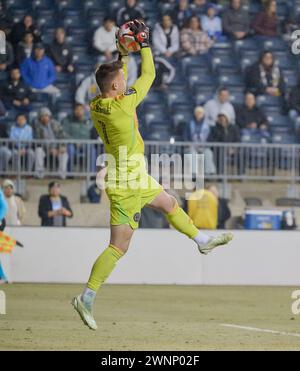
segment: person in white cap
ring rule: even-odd
[[[15,186],[12,180],[6,178],[2,185],[3,192],[5,197],[8,208],[5,219],[6,219],[6,226],[19,226],[23,223],[26,212],[25,206],[23,201],[20,196],[15,194]]]

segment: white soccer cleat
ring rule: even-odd
[[[230,233],[224,233],[220,235],[215,237],[211,237],[207,244],[198,245],[199,252],[202,254],[206,255],[208,254],[217,247],[226,245],[227,244],[233,239],[233,233],[229,232]]]
[[[72,304],[74,308],[80,316],[85,325],[89,327],[90,329],[95,331],[98,328],[93,316],[91,312],[85,305],[81,299],[81,295],[79,295],[72,300]]]

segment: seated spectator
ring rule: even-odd
[[[75,95],[75,102],[79,104],[84,105],[86,111],[89,111],[89,102],[96,96],[100,93],[100,91],[95,78],[95,72],[92,72],[90,75],[83,79],[77,88]],[[95,66],[95,70],[96,70],[98,66],[99,65]]]
[[[119,9],[116,19],[117,19],[117,25],[120,26],[129,21],[136,19],[145,19],[145,16],[143,10],[139,7],[137,5],[137,0],[124,0],[125,6]]]
[[[181,34],[181,43],[184,54],[189,55],[195,55],[204,54],[208,53],[209,49],[213,44],[213,42],[210,38],[207,33],[202,30],[198,17],[192,16],[189,21],[187,27],[182,29]]]
[[[230,118],[226,110],[219,112],[217,119],[216,125],[211,128],[210,134],[208,139],[210,142],[233,143],[240,142],[240,131],[238,126],[236,125],[232,125],[230,122]]]
[[[223,26],[223,30],[226,35],[233,39],[238,40],[243,39],[249,35],[250,29],[250,19],[248,11],[247,11],[242,8],[242,4],[241,0],[230,0],[230,7],[224,11],[222,18]]]
[[[260,60],[246,69],[246,84],[247,90],[251,91],[254,95],[261,95],[265,94],[273,96],[284,96],[286,89],[284,78],[281,69],[276,65],[274,57],[272,53],[268,51],[261,52]]]
[[[274,37],[278,35],[278,31],[277,29],[278,25],[278,21],[276,13],[277,8],[276,1],[277,0],[267,0],[265,4],[265,10],[259,13],[256,17],[253,22],[252,27],[254,30],[256,35],[261,36],[270,37]]]
[[[117,28],[114,21],[107,17],[104,21],[103,25],[96,30],[93,37],[93,47],[98,51],[105,57],[105,61],[108,62],[113,59],[113,53],[117,52],[116,43],[116,34]]]
[[[18,226],[22,225],[26,212],[25,206],[23,201],[21,197],[15,193],[15,189],[14,182],[9,179],[5,179],[2,185],[3,192],[8,206],[8,210],[5,216],[6,224],[8,226]]]
[[[92,139],[93,132],[92,131],[93,126],[89,118],[86,117],[84,106],[80,104],[76,104],[74,108],[74,112],[71,116],[67,116],[62,122],[64,131],[69,138],[73,139],[84,140],[88,140]],[[80,157],[87,158],[88,155],[90,158],[91,171],[95,171],[96,157],[96,152],[94,146],[87,147],[86,145],[77,143],[79,144],[68,144],[68,152],[69,160],[68,171],[72,172],[75,164],[75,159],[78,159]],[[88,152],[90,148],[90,154]]]
[[[207,6],[207,10],[206,15],[202,16],[201,19],[201,24],[203,31],[207,33],[210,38],[214,40],[218,40],[222,35],[222,23],[221,19],[217,14],[217,8],[215,4],[211,3],[210,2]]]
[[[154,61],[155,65],[156,75],[153,85],[153,87],[158,88],[156,89],[166,90],[168,89],[168,85],[172,82],[175,76],[176,71],[174,67],[168,61],[168,60],[160,56],[154,56]],[[129,87],[133,84],[128,84]]]
[[[64,144],[57,145],[53,143],[48,144],[50,145],[43,145],[36,148],[35,155],[35,169],[37,178],[44,178],[45,159],[50,156],[52,161],[56,162],[58,159],[58,170],[59,174],[62,179],[66,178],[67,167],[68,161],[68,156],[66,148]],[[38,118],[33,122],[34,136],[35,139],[47,140],[51,142],[57,139],[65,139],[66,135],[61,124],[56,120],[52,116],[51,111],[45,107],[40,109]]]
[[[0,52],[0,72],[3,71],[7,71],[9,68],[14,62],[14,53],[13,48],[10,42],[6,41],[5,44],[5,53]]]
[[[166,58],[170,58],[174,55],[179,51],[179,31],[177,26],[173,22],[171,16],[167,14],[162,17],[161,23],[157,23],[153,32],[153,44],[154,50],[156,54],[164,56]]]
[[[206,123],[205,112],[202,106],[197,106],[194,110],[194,119],[189,122],[185,129],[184,135],[183,136],[185,141],[192,142],[196,144],[206,143],[209,136],[210,130],[210,126]],[[204,148],[204,162],[205,174],[210,174],[211,175],[216,173],[216,169],[214,163],[213,154],[210,148]],[[192,149],[192,154],[203,153],[203,148],[195,146]],[[192,168],[193,175],[194,173],[195,175],[196,169]]]
[[[192,0],[191,8],[192,12],[198,16],[201,15],[205,14],[206,10],[207,2],[206,0]]]
[[[49,94],[56,98],[60,95],[59,89],[53,85],[56,79],[56,74],[55,67],[51,59],[45,55],[45,48],[43,44],[37,43],[34,48],[34,52],[33,56],[24,60],[20,68],[22,77],[26,85],[32,88],[32,92],[40,92]]]
[[[9,110],[13,109],[17,112],[24,113],[30,111],[31,107],[30,105],[32,97],[31,91],[24,83],[21,79],[20,71],[18,67],[14,66],[10,71],[10,78],[3,88],[5,103]]]
[[[22,161],[26,161],[28,170],[31,171],[33,170],[35,156],[31,146],[31,142],[33,138],[33,134],[31,126],[28,124],[26,116],[23,114],[18,114],[16,118],[16,123],[11,128],[9,138],[14,142],[12,145],[13,166],[15,168],[17,164],[20,157]]]
[[[226,111],[229,118],[229,122],[232,124],[235,124],[235,117],[236,119],[235,111],[233,106],[230,102],[230,93],[226,87],[220,87],[217,92],[215,97],[207,102],[204,107],[206,118],[207,124],[211,127],[215,125],[218,115],[221,111]]]
[[[50,226],[59,227],[66,227],[66,218],[73,218],[73,213],[68,200],[65,196],[61,195],[61,191],[60,184],[54,181],[49,183],[48,188],[48,194],[40,197],[38,210],[38,214],[41,219],[41,226],[45,226],[50,227]]]
[[[22,39],[18,44],[16,48],[16,61],[19,66],[26,58],[30,58],[32,54],[34,46],[34,38],[32,33],[28,31],[27,33],[26,31]]]
[[[41,40],[40,36],[40,32],[36,26],[34,25],[32,15],[28,14],[23,17],[23,18],[21,22],[17,23],[14,25],[10,34],[10,40],[13,45],[17,45],[23,38],[23,37],[26,32],[30,32],[33,34],[35,42],[39,42]]]
[[[54,39],[48,48],[47,53],[50,59],[54,62],[57,73],[63,72],[67,72],[72,73],[74,70],[73,61],[73,57],[72,46],[68,45],[65,39],[65,31],[63,27],[58,27],[55,31],[55,35]]]
[[[194,223],[197,228],[202,229],[209,229],[214,230],[217,228],[218,220],[218,199],[214,193],[209,189],[195,189],[191,194],[187,202],[188,214]]]
[[[175,24],[181,29],[186,23],[188,20],[193,14],[191,9],[189,5],[189,0],[179,0],[178,4],[176,6],[172,15],[172,19],[173,19]]]
[[[295,121],[300,115],[300,78],[299,76],[297,83],[297,85],[291,89],[288,100],[289,112],[289,114],[292,120]]]
[[[253,93],[248,92],[245,96],[245,100],[244,104],[236,109],[236,122],[238,126],[242,129],[250,126],[253,127],[258,128],[262,125],[267,125],[268,127],[268,122],[266,117],[259,107],[256,104],[256,98]]]

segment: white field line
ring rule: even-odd
[[[274,330],[257,328],[253,327],[243,326],[232,324],[221,324],[220,326],[224,327],[237,329],[250,331],[255,332],[266,333],[285,336],[290,336],[300,338],[300,334],[296,333],[292,333],[277,331]]]

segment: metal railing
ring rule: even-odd
[[[145,141],[145,156],[150,169],[153,155],[166,155],[171,158],[176,155],[182,158],[182,167],[186,161],[186,155],[204,154],[205,162],[205,174],[208,179],[226,182],[233,180],[246,180],[283,181],[294,184],[300,180],[300,145],[278,144],[212,143],[199,144],[183,142],[155,142]],[[23,177],[31,176],[40,178],[45,177],[76,177],[84,178],[88,181],[95,176],[97,156],[104,153],[104,145],[98,141],[64,140],[47,141],[35,140],[28,142],[14,142],[10,140],[0,139],[0,173],[2,177],[16,177],[18,181]],[[183,176],[183,171],[178,171],[178,167],[173,176],[178,178]],[[194,166],[191,164],[191,172]]]

